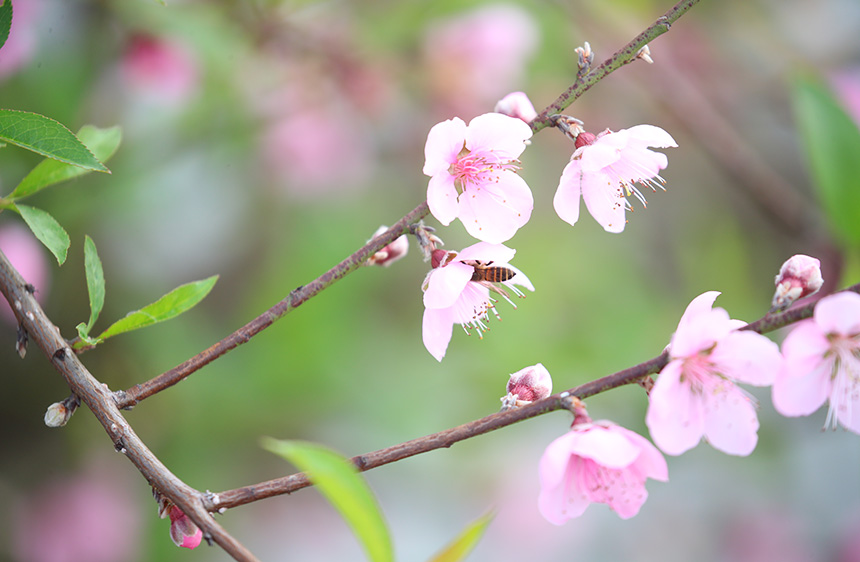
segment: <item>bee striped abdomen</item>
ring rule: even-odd
[[[476,282],[484,281],[494,283],[499,283],[509,280],[514,277],[515,271],[505,267],[489,266],[476,266],[470,280]]]

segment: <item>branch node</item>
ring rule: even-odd
[[[28,342],[29,342],[29,335],[24,326],[24,325],[19,323],[17,331],[16,344],[16,350],[20,358],[24,359],[26,355]]]

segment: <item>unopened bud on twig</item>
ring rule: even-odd
[[[650,55],[650,49],[648,45],[645,45],[638,51],[634,58],[643,60],[649,64],[653,64],[654,62]]]
[[[44,419],[46,426],[53,428],[65,426],[74,412],[76,408],[70,408],[66,400],[54,403],[50,405],[45,414]]]
[[[520,119],[526,123],[530,123],[538,115],[532,103],[526,94],[522,92],[514,92],[507,95],[496,104],[494,111],[508,116]]]
[[[408,239],[406,235],[402,235],[378,251],[367,260],[366,264],[387,267],[407,254],[409,247]],[[376,237],[387,231],[389,227],[383,225],[378,228],[372,236],[371,240]]]
[[[503,411],[516,406],[520,406],[548,397],[552,391],[552,380],[548,370],[539,362],[538,364],[525,368],[511,375],[506,387],[507,395],[501,398]]]
[[[27,350],[28,340],[29,342],[29,336],[23,324],[19,324],[17,329],[16,346],[16,350],[18,354],[21,359],[25,358]]]
[[[772,302],[771,312],[778,312],[786,309],[798,299],[813,294],[819,290],[823,284],[819,260],[809,256],[799,254],[793,256],[783,264],[775,280],[776,290]]]
[[[415,236],[424,257],[425,262],[430,261],[432,252],[439,246],[444,246],[444,242],[439,237],[434,234],[435,228],[424,225],[423,221],[420,221],[416,224],[411,225],[410,232]]]
[[[590,67],[594,59],[594,53],[591,49],[590,44],[586,41],[582,47],[577,47],[575,50],[578,56],[579,75],[580,75],[586,72]]]

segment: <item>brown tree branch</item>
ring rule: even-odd
[[[210,347],[187,360],[181,364],[152,379],[116,393],[117,406],[121,409],[130,409],[144,399],[174,385],[217,358],[244,343],[326,288],[361,266],[375,253],[409,230],[412,225],[429,214],[429,207],[425,201],[398,221],[384,233],[374,238],[328,271],[306,285],[300,286],[290,292],[288,296],[248,323]]]
[[[658,356],[639,364],[515,409],[499,412],[459,426],[379,450],[354,457],[350,459],[361,472],[441,448],[447,448],[458,442],[478,436],[553,411],[570,408],[570,396],[582,399],[625,385],[635,383],[645,377],[659,372],[668,362],[669,354],[665,351]],[[296,473],[291,475],[215,494],[218,503],[212,502],[211,498],[204,500],[206,509],[212,511],[239,506],[266,498],[289,493],[312,485],[304,473]],[[811,317],[816,301],[811,301],[779,314],[769,314],[741,328],[759,333],[767,333]],[[860,294],[860,283],[846,289]]]
[[[670,29],[671,25],[696,4],[700,0],[682,0],[676,4],[650,26],[597,67],[590,72],[583,78],[577,80],[551,104],[538,115],[530,124],[533,131],[537,132],[546,127],[554,124],[552,117],[565,109],[589,89],[611,73],[625,65],[635,60],[640,49]]]
[[[126,455],[148,482],[176,505],[203,530],[204,536],[214,541],[236,560],[252,562],[258,559],[216,522],[204,506],[204,495],[189,486],[173,474],[146,446],[133,430],[121,413],[115,402],[113,393],[91,375],[62,337],[58,328],[52,323],[27,287],[26,282],[9,262],[5,255],[0,250],[0,291],[6,297],[18,320],[31,339],[45,354],[54,367],[62,374],[72,391],[90,409],[107,432],[117,451]]]

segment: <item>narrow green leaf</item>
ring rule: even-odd
[[[450,543],[444,549],[429,562],[458,562],[465,559],[474,548],[482,537],[487,528],[494,517],[495,513],[490,511],[469,525]]]
[[[46,159],[38,164],[16,187],[14,191],[9,195],[7,199],[19,199],[33,194],[47,187],[91,172],[93,171],[53,159]],[[78,133],[79,140],[92,152],[96,159],[102,162],[108,161],[118,149],[121,139],[121,130],[118,126],[106,129],[102,129],[86,124]]]
[[[355,466],[348,460],[333,451],[316,444],[299,441],[283,441],[264,437],[262,444],[264,448],[286,459],[303,471],[327,499],[341,514],[360,540],[370,560],[374,562],[393,562],[393,550],[389,533],[380,509],[368,485],[359,475]]]
[[[2,48],[8,38],[11,27],[13,12],[12,4],[11,0],[7,0],[4,2],[0,1],[2,4],[0,7],[0,48]]]
[[[54,159],[87,169],[109,173],[108,169],[98,161],[85,145],[66,127],[53,119],[38,114],[16,110],[0,109],[0,139],[10,143]]]
[[[64,263],[70,243],[69,236],[59,223],[46,211],[33,207],[22,205],[16,205],[14,208],[18,211],[23,219],[37,238],[52,252],[60,265]]]
[[[794,108],[799,131],[810,167],[814,186],[833,232],[842,241],[855,246],[860,244],[860,191],[857,187],[857,179],[860,175],[860,130],[828,90],[820,83],[807,79],[799,79],[793,85]]]
[[[85,333],[88,335],[96,321],[103,307],[105,296],[105,282],[102,264],[97,253],[96,247],[92,239],[86,234],[84,248],[84,258],[86,278],[91,311],[88,323],[86,324]]]
[[[218,279],[217,275],[206,279],[185,284],[176,288],[153,303],[139,310],[131,312],[123,318],[114,323],[95,338],[101,340],[118,334],[138,329],[173,318],[195,306],[208,294]]]

